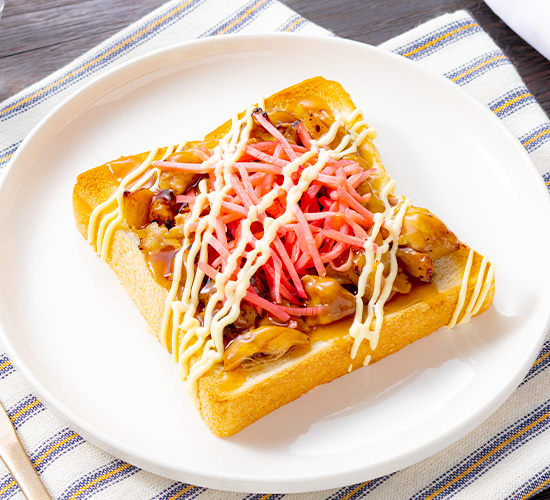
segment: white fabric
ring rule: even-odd
[[[543,55],[550,60],[550,3],[546,0],[522,0],[521,2],[516,0],[485,0],[488,6],[514,31]]]

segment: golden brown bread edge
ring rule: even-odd
[[[348,373],[351,364],[353,370],[360,368],[366,355],[372,354],[371,364],[432,333],[450,322],[458,299],[469,248],[463,244],[459,250],[436,261],[433,282],[413,289],[412,293],[387,303],[379,343],[372,353],[367,341],[363,342],[355,359],[349,358],[353,341],[349,333],[350,319],[316,328],[311,336],[311,348],[295,350],[276,362],[259,364],[247,370],[240,368],[226,374],[220,364],[199,380],[199,410],[209,429],[217,436],[233,435],[276,409],[298,398],[312,389]],[[160,336],[163,313],[168,290],[156,282],[140,249],[138,236],[123,223],[115,232],[107,261],[157,337]],[[73,193],[73,206],[76,226],[86,239],[89,218],[95,206],[109,198],[119,185],[116,177],[106,164],[79,175]],[[334,111],[351,112],[354,106],[349,96],[339,84],[316,78],[287,89],[265,100],[266,111],[274,109],[291,111],[298,101],[311,96],[322,96]],[[482,257],[475,253],[467,289],[466,304],[473,293]],[[227,133],[231,122],[227,122],[198,142],[212,145]],[[362,150],[376,164],[383,177],[387,178],[376,148],[369,140]],[[494,297],[494,281],[478,314],[488,309]]]

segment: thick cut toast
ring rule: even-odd
[[[186,276],[195,276],[205,295],[208,283],[227,288],[227,280],[220,279],[231,257],[221,248],[217,254],[206,236],[199,249],[201,257],[187,259],[196,235],[186,240],[178,231],[180,216],[188,225],[200,194],[215,191],[214,161],[209,156],[219,144],[227,140],[236,121],[228,121],[199,141],[186,144],[183,152],[164,150],[119,159],[79,175],[72,197],[77,227],[109,264],[157,336],[195,381],[194,391],[201,415],[214,435],[229,436],[317,386],[391,354],[446,325],[452,325],[487,310],[494,297],[493,267],[462,243],[426,210],[414,208],[407,200],[394,194],[392,183],[371,140],[374,134],[357,113],[349,96],[338,83],[315,78],[282,91],[265,100],[261,110],[241,114],[240,134],[248,124],[253,128],[247,144],[258,144],[257,149],[238,152],[239,162],[272,141],[280,144],[269,158],[247,158],[251,177],[260,183],[274,169],[292,163],[291,145],[299,153],[322,149],[332,152],[348,133],[359,151],[328,159],[319,177],[311,179],[304,193],[320,179],[328,182],[318,192],[319,206],[336,200],[342,212],[327,225],[326,220],[306,210],[302,200],[301,208],[310,222],[311,233],[323,258],[348,245],[334,261],[325,262],[327,276],[318,275],[316,283],[328,283],[339,291],[336,297],[341,306],[335,308],[314,286],[300,296],[300,285],[282,269],[281,287],[294,293],[282,299],[266,267],[258,267],[240,304],[240,317],[220,327],[220,335],[201,337],[213,291],[196,306],[194,320],[185,317]],[[253,348],[260,331],[292,336],[291,329],[302,333],[274,355],[272,341],[232,364],[228,352]],[[368,194],[361,190],[364,180],[346,194],[329,179],[330,165],[335,176],[360,165],[369,174],[353,174],[343,183],[368,176]],[[291,254],[293,250],[289,227],[302,232],[294,207],[293,214],[265,212],[275,220],[289,216],[290,223],[278,230]],[[320,265],[298,250],[293,261],[305,285]],[[120,188],[121,182],[147,162],[154,162],[164,185],[146,177],[153,166],[144,168],[131,183],[141,182],[141,191],[130,185]],[[254,262],[253,246],[249,246],[239,264],[244,275],[247,261]],[[233,202],[247,200],[237,187],[225,189]],[[334,228],[341,230],[344,210],[353,233],[343,237]],[[176,199],[178,216],[166,215],[166,198],[171,195],[172,211]],[[221,222],[229,240],[238,242],[230,222]],[[255,161],[269,163],[267,170],[254,178]],[[187,165],[186,173],[171,174],[174,161]],[[191,270],[174,257],[181,251],[184,264],[206,259]],[[270,227],[266,224],[255,236],[257,247]],[[180,234],[182,240],[173,244],[166,246],[167,235]],[[334,140],[322,142],[338,119]],[[164,192],[159,211],[153,205],[159,197],[148,192]],[[211,317],[232,299],[227,295],[212,313]],[[210,207],[199,216],[206,219],[216,203],[210,197]],[[272,311],[265,302],[267,296],[279,308]],[[385,210],[385,219],[377,226],[377,214]],[[362,220],[371,209],[375,215],[373,221]],[[239,170],[240,179],[245,186],[248,174]],[[282,198],[290,207],[290,189]],[[181,283],[175,273],[178,267],[183,269]],[[264,288],[258,288],[258,275],[264,278]],[[321,213],[334,213],[333,209],[318,208]],[[180,310],[182,319],[175,320],[174,311]],[[299,166],[305,172],[312,161]],[[205,351],[214,361],[205,363]],[[292,187],[299,185],[302,178],[294,179]],[[348,271],[343,260],[343,255],[348,255]],[[178,176],[187,176],[183,187]],[[425,233],[433,228],[432,240]],[[250,310],[259,317],[250,320]],[[239,327],[246,316],[247,327]],[[367,242],[362,249],[361,234]],[[142,211],[145,196],[147,211]]]

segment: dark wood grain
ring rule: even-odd
[[[307,18],[343,37],[375,45],[379,44],[412,28],[438,15],[462,9],[468,10],[514,63],[527,86],[547,113],[550,114],[550,62],[506,26],[487,6],[482,0],[427,0],[413,2],[405,0],[371,0],[367,2],[360,0],[334,1],[283,0],[283,2]]]
[[[115,33],[163,4],[164,0],[55,0],[6,0],[6,6],[0,22],[0,102],[63,66]],[[546,112],[550,114],[550,63],[513,32],[480,0],[425,0],[419,1],[399,0],[281,0],[287,5],[309,19],[343,37],[376,45],[440,14],[466,8],[493,38],[515,64],[528,87],[538,100]],[[532,497],[538,500],[550,500],[550,489]],[[495,498],[498,498],[498,485],[495,485]]]
[[[0,101],[14,94],[66,64],[124,27],[163,4],[163,0],[142,0],[138,2],[127,0],[110,1],[106,0],[7,0],[4,14],[0,21]],[[550,114],[550,63],[514,33],[480,0],[424,0],[420,3],[406,0],[316,0],[283,0],[283,2],[309,19],[331,30],[340,36],[376,45],[440,14],[461,9],[468,9],[516,65],[522,77],[545,111]]]
[[[126,0],[118,1],[106,0],[6,0],[3,16],[0,20],[0,102],[60,68],[121,29],[136,21],[164,3],[163,0],[141,0],[137,2]]]

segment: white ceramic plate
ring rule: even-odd
[[[550,247],[549,233],[538,224],[550,216],[548,193],[523,149],[490,113],[452,84],[397,56],[351,41],[294,36],[268,35],[217,38],[174,47],[138,60],[101,77],[56,109],[27,139],[14,158],[0,190],[0,320],[12,359],[45,402],[60,412],[86,438],[119,457],[159,474],[204,486],[241,491],[293,492],[328,488],[371,479],[419,461],[459,439],[491,414],[517,386],[537,355],[547,327],[550,277],[543,253]],[[146,325],[110,270],[99,260],[73,226],[71,193],[77,174],[118,156],[201,136],[249,103],[299,81],[318,74],[341,81],[379,132],[378,147],[400,190],[419,205],[430,207],[465,241],[497,263],[497,292],[493,309],[464,327],[441,331],[376,364],[323,386],[261,420],[232,438],[218,439],[210,434],[191,405],[173,362],[147,331]]]

